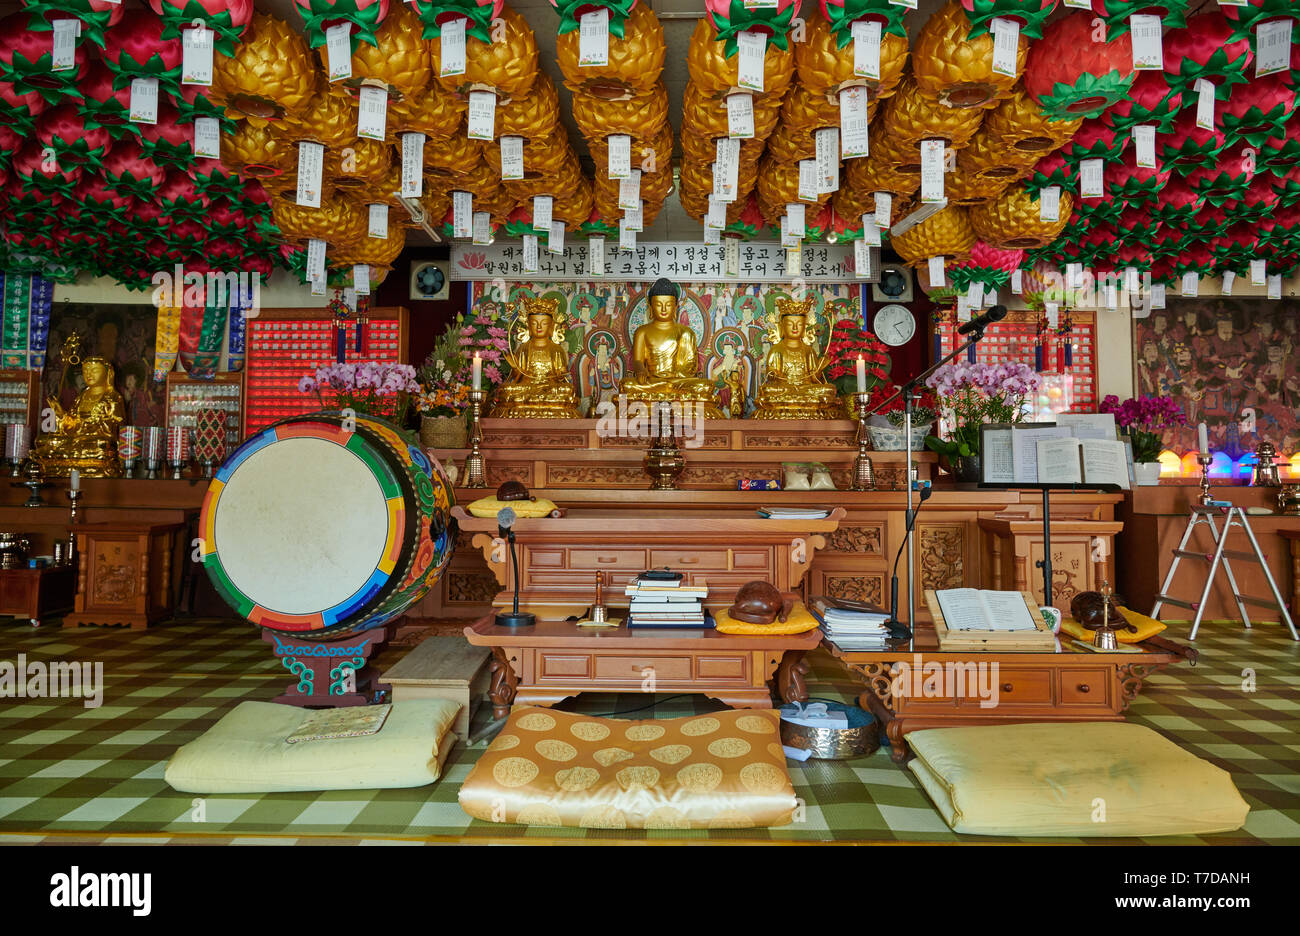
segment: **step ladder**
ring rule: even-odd
[[[1222,565],[1245,627],[1251,627],[1247,604],[1277,609],[1294,639],[1300,640],[1296,628],[1250,525],[1244,508],[1233,506],[1208,506],[1194,505],[1185,530],[1177,548],[1173,550],[1174,560],[1165,578],[1150,615],[1158,619],[1162,605],[1169,604],[1196,611],[1189,639],[1195,639],[1218,567]],[[1173,597],[1168,593],[1182,559],[1207,562],[1209,566],[1199,602],[1189,602]],[[1237,585],[1230,563],[1232,559],[1258,563],[1264,574],[1273,595],[1272,599],[1243,595]],[[1196,527],[1201,524],[1208,525],[1215,548],[1212,554],[1185,549]],[[1250,540],[1252,551],[1225,549],[1228,534],[1235,525],[1240,527]],[[1214,520],[1215,513],[1224,515],[1224,525],[1221,537]]]

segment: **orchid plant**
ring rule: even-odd
[[[949,363],[938,369],[926,382],[940,402],[942,411],[953,425],[949,439],[945,440],[932,436],[926,440],[927,447],[950,458],[979,456],[980,426],[985,423],[1016,423],[1024,418],[1027,401],[1038,389],[1042,382],[1039,374],[1026,364],[1010,362],[993,364]]]
[[[1148,463],[1157,461],[1159,453],[1163,447],[1164,429],[1187,425],[1187,417],[1176,400],[1169,396],[1142,396],[1120,402],[1116,395],[1107,395],[1098,407],[1098,413],[1114,413],[1117,426],[1126,431],[1131,441],[1135,463]]]
[[[331,364],[317,369],[314,375],[301,378],[298,385],[299,392],[306,394],[315,393],[320,401],[322,408],[350,409],[357,413],[384,417],[403,428],[411,394],[420,393],[415,370],[411,365],[370,361]]]

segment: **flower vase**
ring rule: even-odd
[[[956,477],[959,482],[968,483],[979,483],[982,477],[980,455],[958,456],[956,463]]]
[[[458,449],[465,448],[467,443],[467,427],[465,414],[458,414],[454,416],[431,416],[422,414],[419,437],[422,446],[428,449]]]
[[[1162,467],[1161,462],[1135,462],[1133,466],[1134,477],[1137,485],[1142,486],[1153,486],[1158,485]]]

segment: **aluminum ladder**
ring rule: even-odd
[[[1185,530],[1177,548],[1173,550],[1174,559],[1165,578],[1150,615],[1158,619],[1162,604],[1169,604],[1196,611],[1189,639],[1195,639],[1218,567],[1222,565],[1245,627],[1252,627],[1246,604],[1278,609],[1294,640],[1300,640],[1297,630],[1251,527],[1244,508],[1233,506],[1208,506],[1194,505]],[[1209,567],[1199,601],[1189,602],[1170,596],[1169,591],[1182,558],[1209,562]],[[1237,585],[1230,563],[1232,559],[1259,563],[1273,595],[1272,599],[1243,595]],[[1185,549],[1195,529],[1200,524],[1208,525],[1215,547],[1213,554]],[[1239,526],[1249,538],[1252,551],[1225,549],[1228,534],[1234,525]],[[1221,537],[1214,520],[1215,513],[1224,514],[1224,525]]]

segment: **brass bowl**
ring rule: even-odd
[[[849,727],[844,729],[830,728],[816,728],[793,724],[782,719],[779,726],[783,745],[811,751],[811,757],[816,759],[843,760],[872,754],[880,747],[879,726],[874,716],[857,707],[841,703],[826,702],[827,709],[836,712],[845,712]]]

